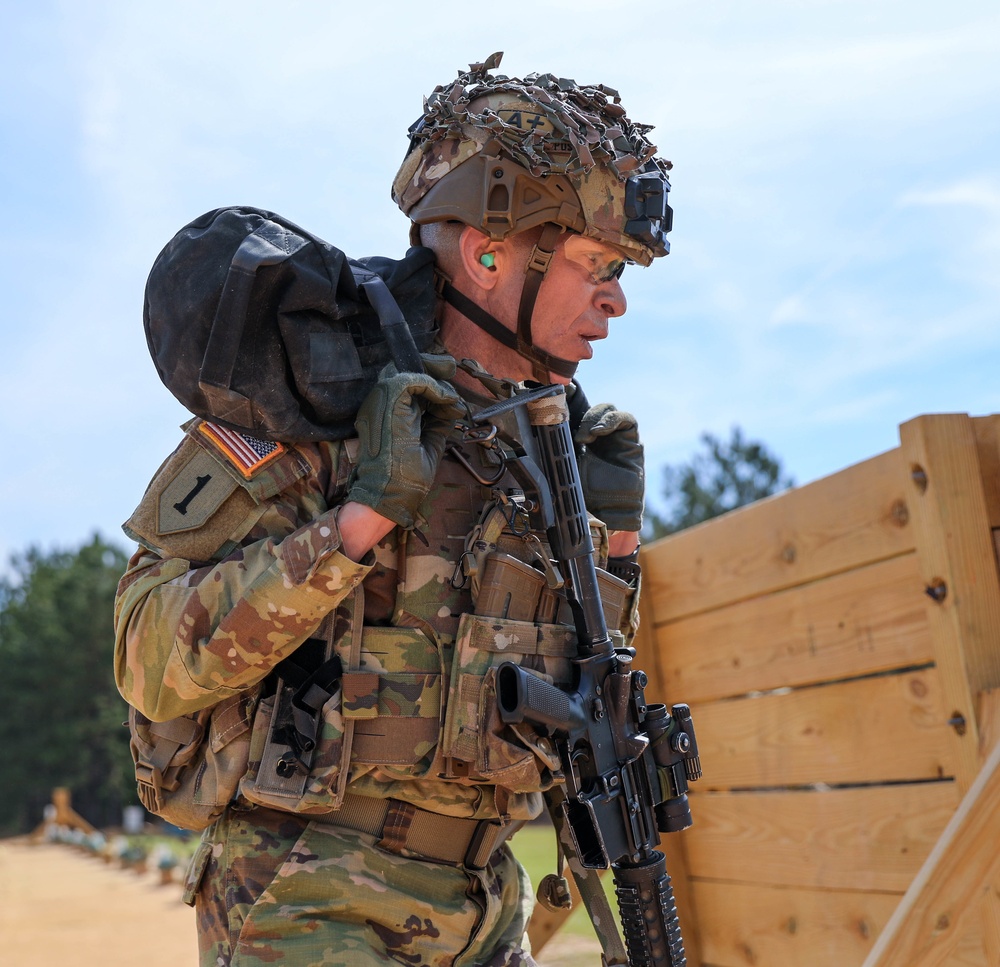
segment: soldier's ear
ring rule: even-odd
[[[473,283],[486,290],[492,290],[497,283],[499,273],[507,254],[504,242],[495,242],[483,233],[472,227],[466,227],[461,234],[459,241],[459,248],[462,267]]]

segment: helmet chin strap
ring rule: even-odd
[[[532,363],[533,377],[536,381],[543,384],[548,382],[550,367],[542,369],[542,363],[536,355],[540,351],[535,348],[532,341],[531,323],[535,304],[539,290],[552,258],[558,238],[563,230],[559,225],[549,222],[544,225],[542,232],[529,258],[518,311],[517,336],[517,351]],[[558,374],[571,377],[576,371],[576,364],[566,363],[573,367],[569,373],[562,372]]]
[[[511,331],[480,306],[455,288],[448,280],[442,278],[441,294],[448,303],[497,341],[516,352],[531,363],[533,380],[543,384],[550,382],[550,372],[566,378],[573,378],[579,363],[559,358],[535,346],[532,341],[531,324],[534,307],[541,284],[553,256],[556,242],[562,231],[561,226],[547,222],[529,258],[525,280],[520,300],[516,333]]]

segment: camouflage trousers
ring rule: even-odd
[[[361,967],[399,963],[416,967],[535,967],[525,933],[532,902],[529,880],[505,844],[484,870],[420,860],[382,850],[371,836],[285,814],[229,811],[205,833],[202,851],[207,860],[196,899],[200,967],[270,967],[278,963],[296,967]]]

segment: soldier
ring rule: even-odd
[[[185,441],[160,471],[126,529],[141,544],[120,584],[116,610],[116,676],[123,696],[154,722],[212,709],[210,744],[216,753],[244,732],[248,751],[236,794],[205,835],[189,877],[203,966],[289,964],[529,965],[530,886],[506,842],[519,825],[540,815],[543,792],[560,780],[551,752],[529,727],[503,727],[493,714],[491,670],[502,660],[516,660],[560,683],[569,679],[575,636],[547,579],[546,541],[495,449],[467,441],[456,429],[469,414],[510,394],[513,381],[565,382],[627,307],[619,279],[627,263],[646,265],[668,252],[667,168],[641,126],[629,121],[614,91],[544,75],[517,79],[494,74],[499,54],[434,91],[410,133],[410,146],[393,186],[393,197],[412,222],[411,240],[434,251],[440,293],[437,342],[420,375],[386,368],[358,411],[355,441],[267,442],[204,418],[190,423]],[[643,498],[642,452],[634,419],[606,403],[592,408],[574,382],[570,405],[597,560],[619,596],[616,627],[627,640],[636,627],[637,553]],[[167,526],[194,499],[202,506],[195,522]],[[212,768],[201,765],[194,800],[212,783]]]

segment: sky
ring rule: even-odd
[[[44,551],[77,547],[95,533],[130,548],[120,530],[157,468],[178,442],[186,413],[157,379],[142,329],[143,288],[153,259],[175,232],[204,211],[238,203],[276,211],[354,256],[404,254],[408,225],[388,194],[424,95],[496,50],[505,51],[501,73],[548,72],[617,88],[632,119],[655,125],[651,138],[673,165],[671,255],[623,276],[630,308],[579,373],[591,402],[610,401],[637,414],[646,448],[650,504],[657,506],[662,466],[690,460],[704,431],[727,438],[734,425],[770,449],[800,485],[897,446],[899,424],[926,412],[1000,413],[1000,9],[994,0],[663,0],[643,5],[615,0],[544,0],[532,4],[263,2],[0,1],[0,190],[4,202],[0,234],[0,467],[0,563],[34,545]]]

